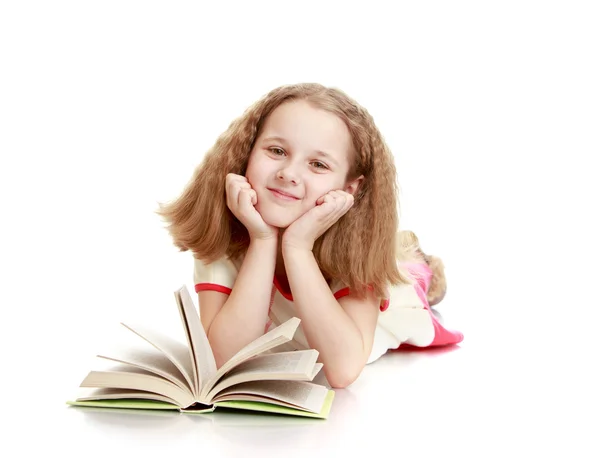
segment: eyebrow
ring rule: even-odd
[[[332,155],[326,152],[320,150],[316,150],[315,152],[318,156],[326,158],[328,160],[334,164],[334,165],[339,166],[339,164],[334,158]],[[282,137],[276,135],[272,135],[267,137],[266,137],[261,141],[277,141],[282,143],[287,144],[287,141]]]

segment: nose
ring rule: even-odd
[[[298,172],[290,162],[280,168],[277,173],[277,177],[279,180],[286,181],[290,182],[297,185],[300,181],[300,176]]]

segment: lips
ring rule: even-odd
[[[293,195],[282,190],[280,190],[272,188],[268,188],[268,189],[275,197],[286,200],[298,200],[299,198]]]

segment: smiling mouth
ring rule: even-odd
[[[272,195],[278,199],[279,199],[287,201],[294,201],[299,200],[298,198],[285,194],[273,189],[269,189]]]

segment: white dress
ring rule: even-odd
[[[462,333],[446,329],[431,312],[426,296],[432,272],[426,264],[404,264],[402,265],[412,276],[414,283],[395,286],[388,288],[388,298],[381,302],[372,350],[367,363],[375,361],[389,350],[397,349],[402,345],[411,345],[417,347],[426,347],[460,343],[463,338]],[[212,290],[230,294],[241,266],[242,260],[233,261],[225,256],[217,261],[207,264],[194,258],[194,279],[195,291]],[[265,332],[296,316],[293,297],[282,289],[274,277],[268,319],[265,325]],[[310,347],[300,326],[292,341],[288,344],[286,349],[305,349]],[[332,294],[338,299],[349,294],[349,288],[337,281],[331,281],[330,286]]]

